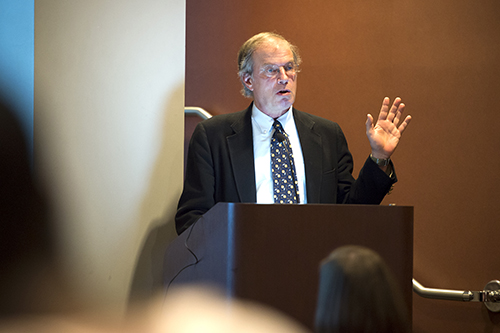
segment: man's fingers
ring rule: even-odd
[[[396,127],[399,123],[401,117],[404,111],[405,105],[404,103],[401,103],[398,108],[395,116],[393,122]]]
[[[367,119],[365,123],[366,127],[366,132],[368,135],[368,132],[372,129],[373,125],[373,116],[371,114],[367,114]]]
[[[400,135],[402,135],[404,131],[410,122],[412,118],[410,115],[408,115],[399,127],[398,129],[400,133]]]
[[[399,111],[400,111],[401,102],[401,98],[399,97],[397,97],[394,101],[391,108],[389,114],[388,112],[387,120],[393,122],[398,112]],[[404,108],[404,103],[403,105],[403,110]],[[397,125],[397,122],[396,123]]]
[[[388,117],[387,116],[389,108],[390,101],[389,97],[385,97],[382,104],[378,119],[380,120],[384,120]]]

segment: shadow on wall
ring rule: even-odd
[[[177,237],[174,220],[179,196],[182,189],[183,148],[182,144],[183,126],[172,126],[184,118],[183,108],[177,110],[179,103],[175,102],[178,96],[184,96],[184,90],[183,85],[177,88],[167,101],[164,110],[164,119],[162,135],[158,156],[153,168],[148,188],[145,193],[137,226],[147,225],[140,251],[137,256],[136,265],[132,277],[129,294],[129,304],[149,299],[163,290],[163,264],[165,251],[170,242]],[[162,216],[151,221],[151,207],[164,207],[164,211]],[[178,147],[173,145],[177,142],[179,143]],[[173,127],[177,131],[171,131]]]

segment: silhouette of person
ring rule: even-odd
[[[315,333],[325,333],[356,332],[360,333],[375,332],[410,332],[407,309],[399,289],[389,269],[383,259],[375,252],[369,248],[358,246],[345,246],[336,249],[326,258],[321,262],[318,295],[315,320]]]

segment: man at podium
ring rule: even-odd
[[[356,179],[352,176],[353,162],[342,130],[335,122],[297,110],[293,106],[296,96],[297,81],[301,60],[298,49],[283,37],[274,33],[265,32],[253,36],[243,44],[238,55],[239,76],[243,87],[242,94],[253,101],[246,110],[229,114],[215,116],[198,124],[192,136],[188,152],[184,189],[179,201],[176,217],[176,230],[179,235],[218,202],[267,203],[298,203],[379,204],[397,180],[391,158],[405,129],[411,120],[410,116],[400,121],[405,107],[400,98],[396,98],[391,105],[388,97],[384,98],[377,122],[368,113],[366,123],[366,131],[371,147],[371,153]]]

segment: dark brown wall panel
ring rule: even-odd
[[[197,1],[187,0],[186,105],[201,106],[215,115],[243,110],[251,102],[239,94],[241,87],[236,74],[236,55],[240,45],[253,34],[263,31],[277,31],[299,46],[304,62],[298,78],[296,108],[339,122],[344,131],[356,162],[356,174],[370,151],[364,131],[366,113],[377,114],[384,96],[401,96],[407,105],[407,110],[414,118],[393,158],[400,180],[393,192],[384,202],[415,206],[414,277],[426,287],[479,290],[492,279],[500,279],[500,260],[498,256],[500,228],[500,135],[497,128],[500,98],[500,3],[496,0],[425,0],[389,1],[292,0],[285,3],[273,3],[261,0],[246,2],[226,0]],[[491,314],[480,303],[461,303],[423,299],[415,294],[413,314],[415,332],[500,332],[500,314]]]

